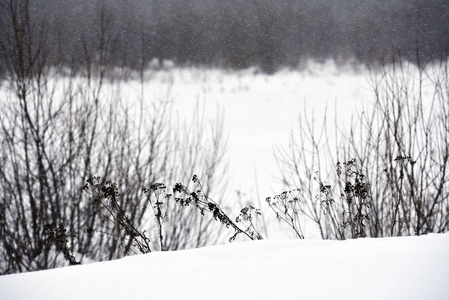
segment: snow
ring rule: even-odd
[[[279,170],[272,152],[276,146],[287,146],[290,140],[291,132],[298,127],[299,114],[304,111],[310,118],[314,114],[318,124],[327,106],[330,115],[334,115],[334,107],[342,120],[347,120],[368,101],[372,101],[374,95],[368,81],[369,73],[363,70],[355,71],[349,68],[340,70],[330,61],[325,64],[315,64],[311,62],[302,70],[283,69],[272,75],[263,74],[253,68],[237,71],[224,71],[219,69],[187,68],[177,68],[166,70],[148,71],[144,94],[149,97],[167,97],[167,90],[173,101],[175,110],[182,117],[190,118],[198,103],[204,107],[207,117],[213,120],[218,112],[223,112],[224,128],[228,138],[229,176],[229,186],[246,194],[248,199],[265,198],[282,192],[282,186],[279,182]],[[132,90],[139,90],[137,80]]]
[[[123,258],[115,261],[96,263],[37,272],[0,276],[0,299],[206,299],[449,299],[449,288],[447,284],[449,276],[449,234],[430,234],[426,236],[338,241],[298,240],[266,240],[254,242],[243,242],[176,252],[160,252]],[[224,109],[224,125],[229,138],[230,174],[229,188],[243,191],[256,206],[267,208],[254,201],[282,192],[282,186],[273,179],[278,168],[272,153],[274,145],[287,146],[291,132],[297,125],[299,112],[305,109],[308,116],[315,114],[318,121],[327,104],[331,113],[335,107],[342,115],[341,120],[346,120],[373,97],[367,78],[367,72],[346,71],[338,74],[331,66],[318,67],[314,66],[305,71],[283,70],[272,76],[258,73],[253,69],[233,72],[192,68],[155,71],[149,75],[145,92],[150,98],[171,91],[175,108],[181,116],[190,116],[198,101],[204,106],[208,116],[213,120],[217,109]],[[138,82],[129,82],[129,93],[139,90]],[[270,232],[269,238],[280,238]]]
[[[449,289],[447,285],[449,273],[449,233],[412,237],[403,237],[338,241],[298,240],[266,240],[254,242],[245,242],[174,252],[157,252],[110,261],[37,272],[0,276],[0,298],[17,300],[40,299],[225,299],[375,299],[449,299]]]
[[[327,107],[329,116],[329,122],[333,125],[334,111],[338,116],[339,126],[348,125],[352,115],[373,100],[374,95],[369,83],[369,72],[361,67],[357,70],[338,67],[331,61],[324,64],[310,63],[302,69],[281,69],[273,75],[264,74],[254,68],[236,71],[191,67],[154,70],[148,70],[146,74],[145,95],[148,99],[168,97],[173,100],[174,111],[182,118],[191,118],[198,104],[204,109],[206,118],[213,122],[218,112],[222,112],[224,131],[228,141],[227,157],[230,165],[226,172],[227,192],[221,204],[236,210],[250,203],[262,210],[265,220],[275,219],[275,216],[265,203],[266,198],[282,193],[285,188],[280,181],[281,175],[274,154],[275,147],[288,147],[292,132],[298,129],[299,115],[304,114],[310,118],[315,117],[318,128]],[[262,231],[263,236],[273,238],[291,238],[291,234],[275,224]],[[125,99],[133,99],[133,91],[139,91],[140,81],[129,82],[129,96],[124,96]],[[304,225],[308,237],[318,236],[315,226]],[[237,190],[242,197],[237,196]]]
[[[368,81],[369,73],[362,69],[355,71],[348,67],[336,67],[332,61],[322,64],[310,62],[301,69],[281,69],[273,75],[264,74],[254,68],[237,71],[196,67],[170,67],[156,70],[152,69],[146,70],[144,85],[144,99],[149,103],[154,100],[168,99],[172,100],[174,110],[181,119],[191,119],[198,106],[205,111],[206,119],[213,123],[218,113],[222,113],[225,135],[228,141],[227,157],[229,161],[228,178],[231,193],[228,198],[236,199],[236,190],[246,195],[245,200],[257,205],[254,200],[261,199],[281,193],[284,187],[279,182],[280,174],[273,152],[276,147],[288,147],[292,131],[298,128],[299,113],[305,113],[309,117],[315,116],[318,125],[327,106],[330,115],[334,115],[334,108],[340,116],[340,121],[349,119],[365,102],[373,99],[372,89]],[[138,79],[120,83],[104,81],[105,99],[112,93],[131,103],[138,103],[141,90],[141,83]],[[0,88],[0,96],[7,98],[5,90]]]

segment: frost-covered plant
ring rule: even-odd
[[[234,241],[239,234],[241,234],[252,240],[262,239],[262,235],[260,234],[254,221],[256,217],[261,215],[260,210],[250,205],[242,209],[234,222],[218,204],[206,195],[200,181],[196,175],[193,175],[192,181],[195,187],[194,191],[190,191],[186,186],[180,183],[175,183],[172,194],[167,193],[166,185],[162,183],[155,183],[151,185],[149,189],[145,188],[143,192],[146,196],[147,201],[151,204],[157,224],[160,249],[162,251],[168,250],[165,243],[164,230],[164,222],[169,219],[168,204],[170,199],[174,198],[175,202],[182,207],[187,207],[191,205],[198,209],[203,218],[206,214],[210,213],[215,220],[223,224],[228,228],[232,227],[235,231],[228,241]],[[103,217],[108,219],[115,225],[116,233],[110,235],[116,238],[117,250],[122,256],[129,251],[122,250],[137,248],[140,253],[147,253],[152,251],[150,247],[150,239],[146,236],[145,231],[139,231],[132,223],[124,210],[117,201],[119,195],[118,193],[117,184],[107,181],[104,185],[100,184],[100,177],[93,177],[88,179],[83,189],[91,195],[96,206]],[[94,228],[89,226],[88,231],[94,231]],[[108,233],[101,232],[103,235]],[[242,223],[243,227],[238,225]]]
[[[344,163],[337,162],[337,175],[344,180],[344,189],[341,194],[342,200],[345,200],[345,208],[342,213],[343,219],[343,228],[350,228],[352,238],[365,237],[366,235],[365,229],[366,225],[364,223],[365,220],[369,221],[371,197],[368,183],[365,182],[365,176],[360,172],[355,159],[352,159]]]
[[[205,193],[200,181],[196,175],[193,175],[192,181],[195,185],[195,190],[191,191],[185,186],[178,182],[174,187],[173,192],[175,196],[175,201],[181,205],[184,206],[194,205],[200,212],[200,214],[204,216],[207,211],[212,214],[215,220],[220,222],[228,228],[231,227],[235,230],[235,234],[230,237],[229,241],[234,241],[239,234],[242,234],[246,236],[251,240],[262,239],[261,235],[253,222],[253,217],[252,213],[254,212],[255,216],[261,215],[260,210],[256,209],[252,206],[248,206],[242,209],[239,215],[234,222],[231,219],[216,202],[209,198]],[[238,226],[237,223],[243,224],[245,228],[243,229]]]
[[[68,246],[69,238],[70,236],[67,235],[67,231],[63,224],[61,223],[57,225],[54,223],[49,223],[45,225],[44,224],[43,235],[45,238],[45,242],[48,244],[53,244],[58,252],[62,252],[65,260],[69,262],[69,265],[77,265],[81,263],[76,260],[73,254],[72,249]]]
[[[300,239],[304,239],[304,235],[301,227],[300,218],[300,211],[299,207],[300,203],[300,189],[296,189],[291,191],[285,191],[282,193],[271,198],[271,197],[266,198],[266,201],[271,209],[275,212],[277,219],[282,221],[288,224],[292,228],[295,233],[296,237]]]
[[[332,186],[319,180],[319,175],[313,178],[319,185],[319,189],[314,199],[321,212],[320,218],[315,220],[319,225],[326,224],[327,227],[322,227],[333,231],[333,236],[339,239],[345,239],[347,229],[349,229],[351,238],[366,237],[364,220],[370,220],[370,211],[369,211],[371,200],[369,186],[365,181],[365,176],[359,171],[355,158],[343,163],[337,162],[336,169],[337,176],[344,182],[336,185],[342,188],[337,206],[333,194]],[[277,219],[284,222],[289,225],[294,232],[297,238],[304,239],[304,235],[301,226],[300,218],[305,217],[312,218],[302,206],[308,204],[301,200],[301,189],[295,189],[290,191],[286,191],[272,198],[267,198],[266,200],[271,209],[275,212]]]
[[[144,253],[152,252],[151,251],[149,238],[145,236],[145,231],[141,232],[134,226],[125,212],[117,201],[118,194],[117,184],[108,181],[103,185],[100,184],[100,177],[94,177],[89,178],[83,188],[87,192],[92,195],[95,205],[101,213],[104,218],[112,217],[111,221],[114,223],[116,232],[115,236],[118,250],[121,255],[124,256],[123,248],[127,248],[131,249],[131,245],[137,248],[139,252]],[[89,226],[88,231],[92,231],[95,229]]]
[[[168,219],[167,208],[167,203],[171,196],[171,195],[166,193],[166,186],[162,183],[155,183],[150,186],[150,189],[143,189],[143,192],[146,194],[147,198],[151,205],[155,216],[158,227],[158,232],[160,247],[161,252],[166,250],[164,243],[163,230],[163,224],[164,220]]]

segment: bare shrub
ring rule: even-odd
[[[294,209],[317,225],[322,238],[334,238],[339,239],[368,236],[375,237],[425,234],[432,232],[446,232],[449,228],[449,186],[448,172],[449,150],[449,107],[448,62],[431,62],[424,64],[418,60],[415,66],[399,58],[392,64],[385,66],[381,73],[373,73],[371,79],[374,95],[373,105],[356,116],[346,130],[334,124],[335,132],[331,136],[326,114],[322,125],[317,129],[314,121],[306,117],[300,120],[299,134],[292,137],[291,148],[278,149],[276,154],[285,185],[293,189],[299,188],[298,197],[301,205]],[[336,169],[328,168],[341,160]]]
[[[7,53],[8,74],[2,84],[0,103],[0,191],[0,270],[2,274],[53,268],[64,265],[64,251],[69,249],[75,260],[80,262],[106,260],[128,254],[132,245],[125,244],[118,250],[116,229],[88,198],[82,191],[85,179],[97,174],[101,177],[99,184],[105,185],[104,178],[108,178],[124,189],[115,199],[133,224],[142,224],[148,221],[150,207],[141,190],[151,182],[168,182],[191,177],[194,172],[204,179],[204,188],[219,201],[226,181],[223,177],[225,144],[220,114],[216,122],[210,125],[199,107],[189,122],[172,120],[173,109],[170,96],[158,99],[145,98],[143,76],[137,102],[125,97],[122,92],[126,83],[126,72],[110,73],[101,61],[104,54],[91,52],[87,46],[84,55],[91,63],[83,74],[63,72],[46,61],[47,50],[46,27],[29,16],[28,1],[10,1],[11,8],[8,20],[12,29],[2,36],[1,45],[3,53]],[[165,242],[167,250],[195,247],[211,243],[211,223],[201,221],[193,211],[173,211],[177,218],[165,227],[173,232]],[[114,45],[108,38],[107,26],[100,24],[99,39],[104,41],[102,51],[111,52]],[[48,235],[61,236],[57,230],[61,223],[65,243],[48,242]],[[150,227],[149,238],[158,233],[154,227]]]

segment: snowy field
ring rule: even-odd
[[[335,124],[342,128],[349,125],[351,117],[365,109],[370,109],[374,100],[373,86],[370,82],[373,74],[360,65],[356,70],[350,66],[338,67],[331,61],[321,64],[309,61],[300,70],[282,69],[272,75],[264,74],[254,68],[237,71],[191,67],[178,68],[169,63],[161,69],[150,69],[145,72],[143,97],[149,107],[151,101],[168,98],[173,104],[174,118],[189,120],[198,108],[204,111],[207,120],[213,124],[219,115],[223,118],[224,133],[227,138],[227,150],[225,158],[228,163],[227,178],[227,192],[224,206],[240,208],[250,202],[268,215],[272,214],[263,199],[282,193],[285,187],[280,183],[281,174],[274,155],[275,147],[288,148],[292,134],[298,130],[299,114],[315,119],[317,127],[321,126],[322,118],[327,109],[330,125]],[[110,81],[106,80],[104,90],[106,95],[119,93],[121,98],[138,107],[138,99],[142,90],[141,82],[136,79],[112,85]],[[0,97],[8,94],[6,86],[0,86]],[[279,236],[277,231],[269,234],[271,238]],[[80,86],[85,86],[84,79],[80,79]],[[338,120],[334,123],[334,115],[338,115]],[[62,86],[59,81],[57,91]]]
[[[426,236],[338,241],[289,240],[246,242],[175,252],[159,252],[135,256],[113,261],[0,277],[0,299],[17,300],[41,300],[64,299],[68,300],[111,299],[263,299],[328,299],[337,300],[364,299],[449,300],[449,234],[431,234]]]
[[[298,118],[301,111],[310,117],[314,115],[318,124],[327,106],[329,116],[334,114],[335,110],[341,119],[339,122],[342,126],[358,109],[370,104],[374,96],[369,81],[370,74],[366,71],[355,71],[348,67],[343,70],[336,67],[331,61],[325,64],[310,63],[304,70],[281,70],[273,75],[266,75],[252,68],[240,71],[207,70],[195,68],[175,69],[147,72],[147,83],[145,87],[145,96],[151,98],[169,96],[174,102],[174,109],[183,117],[190,117],[198,102],[204,109],[207,117],[213,120],[219,112],[223,115],[225,132],[228,138],[229,180],[229,187],[232,192],[239,191],[247,195],[245,200],[252,200],[255,206],[254,199],[261,199],[281,193],[283,188],[278,180],[280,176],[273,152],[275,146],[288,147],[291,134],[298,126]],[[134,82],[135,88],[130,90],[138,90],[138,83]]]
[[[237,243],[176,252],[160,252],[130,257],[114,261],[0,277],[0,299],[246,299],[449,299],[449,288],[447,284],[449,276],[449,234],[431,234],[427,236],[339,241],[297,240],[279,239],[289,236],[276,229],[267,236],[273,240]],[[275,146],[288,147],[291,134],[297,127],[299,113],[314,116],[319,123],[326,107],[332,116],[336,111],[339,116],[339,125],[344,126],[353,114],[370,104],[374,97],[367,72],[348,69],[339,72],[332,63],[322,65],[312,65],[302,71],[282,70],[273,75],[266,75],[251,69],[236,72],[191,68],[148,71],[145,86],[145,98],[170,97],[179,116],[189,118],[199,103],[204,109],[211,122],[219,112],[223,114],[225,132],[228,138],[229,188],[231,192],[240,191],[245,194],[244,198],[271,214],[263,200],[283,191],[283,186],[275,179],[280,176],[273,152]],[[124,96],[138,93],[140,87],[138,81],[129,81],[121,92]],[[228,201],[236,200],[231,196]]]
[[[281,69],[273,75],[267,75],[254,68],[237,71],[193,67],[189,68],[178,68],[169,64],[161,70],[147,70],[145,74],[144,91],[144,99],[150,106],[150,101],[165,99],[172,101],[175,117],[189,120],[198,107],[204,111],[206,118],[213,124],[219,115],[223,118],[224,132],[228,142],[226,158],[229,164],[227,180],[231,199],[236,199],[236,190],[246,195],[243,200],[252,201],[256,206],[258,200],[281,193],[284,187],[279,183],[280,174],[273,152],[276,147],[288,147],[292,131],[298,128],[299,113],[305,114],[310,118],[314,117],[319,125],[326,108],[330,117],[337,113],[339,117],[338,123],[342,126],[349,121],[350,117],[364,106],[370,106],[375,96],[369,83],[370,73],[362,67],[356,71],[350,67],[338,67],[330,61],[323,64],[311,62],[305,64],[301,70]],[[141,83],[138,79],[112,85],[106,79],[104,89],[106,98],[111,94],[119,93],[121,98],[138,107],[138,98],[141,92]],[[9,98],[6,85],[0,86],[0,97]],[[69,84],[58,80],[57,92],[65,93],[60,88]],[[80,86],[84,87],[83,79],[80,79]]]

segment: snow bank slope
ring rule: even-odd
[[[177,252],[153,253],[125,258],[120,260],[59,269],[0,277],[0,299],[157,299],[366,299],[449,299],[449,234],[432,234],[428,236],[340,241],[297,240],[246,242]]]

